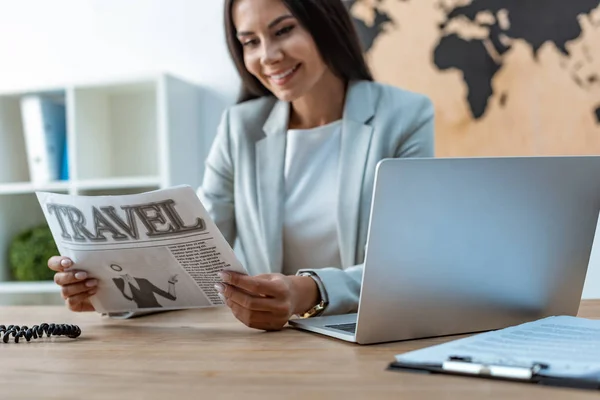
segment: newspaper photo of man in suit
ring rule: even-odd
[[[126,273],[120,274],[120,278],[113,278],[113,281],[126,299],[137,303],[138,308],[151,308],[164,307],[156,300],[156,294],[174,302],[177,299],[175,291],[175,285],[177,282],[177,274],[170,277],[168,281],[168,289],[166,291],[158,287],[145,278],[133,277]],[[123,272],[123,267],[113,264],[109,267],[116,272]]]

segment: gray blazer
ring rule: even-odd
[[[290,104],[271,97],[264,97],[232,106],[223,113],[218,131],[206,161],[205,175],[198,194],[207,210],[226,239],[233,246],[237,238],[245,259],[245,265],[251,275],[282,272],[282,230],[284,195],[284,160]],[[356,81],[349,84],[343,113],[338,204],[337,227],[342,269],[325,265],[314,270],[324,284],[329,300],[329,305],[323,314],[336,314],[356,311],[359,297],[372,192],[376,165],[380,159],[402,157],[434,157],[434,111],[431,102],[425,96],[375,82]]]

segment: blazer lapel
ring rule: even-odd
[[[281,271],[283,259],[282,243],[283,201],[285,196],[284,189],[284,163],[285,157],[286,135],[289,113],[289,103],[277,101],[263,127],[266,136],[256,143],[256,174],[259,212],[264,238],[266,257],[270,265],[264,265],[264,273]]]
[[[342,265],[346,267],[355,264],[356,250],[358,233],[359,211],[362,187],[366,163],[373,130],[373,126],[366,124],[374,114],[374,101],[369,82],[356,82],[350,84],[347,91],[346,102],[344,109],[342,135],[339,164],[338,197],[338,238]]]

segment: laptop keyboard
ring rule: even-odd
[[[325,325],[326,328],[330,328],[347,332],[351,333],[355,333],[356,329],[356,323],[345,323],[345,324]]]

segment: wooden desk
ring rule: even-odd
[[[347,343],[319,335],[288,329],[279,332],[267,333],[251,330],[235,320],[227,309],[185,310],[154,315],[132,320],[111,320],[94,313],[79,314],[68,312],[64,307],[0,307],[0,321],[5,324],[14,323],[31,325],[42,322],[76,323],[82,328],[84,334],[77,340],[65,338],[35,342],[0,343],[0,357],[3,368],[0,374],[0,397],[8,399],[28,398],[91,399],[173,399],[186,397],[203,399],[228,398],[331,398],[474,399],[576,399],[599,399],[599,392],[572,389],[550,388],[527,384],[448,376],[432,376],[385,371],[386,367],[396,354],[458,338],[442,338],[364,346]],[[600,300],[582,302],[579,316],[600,319]]]

